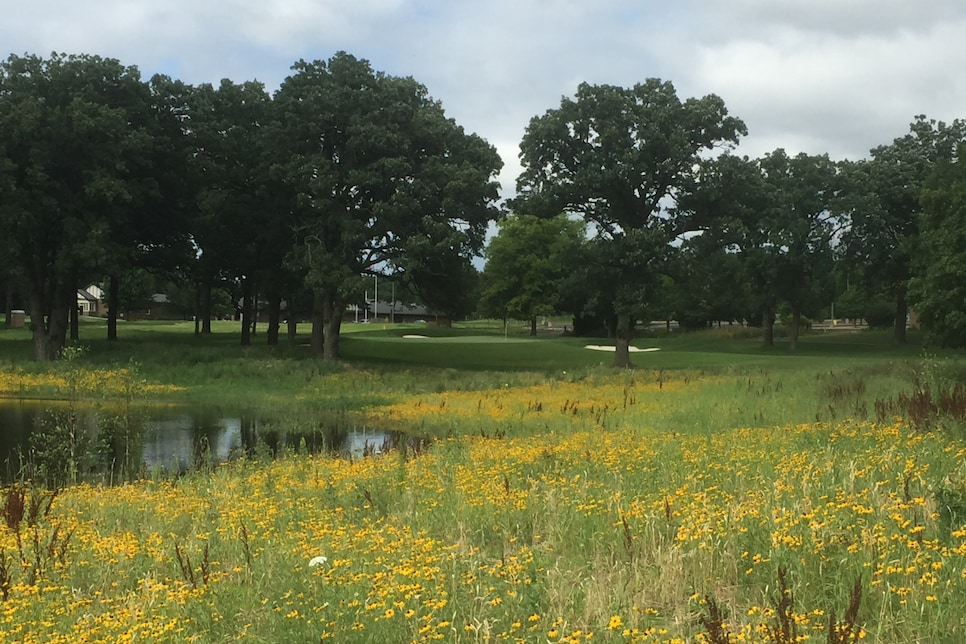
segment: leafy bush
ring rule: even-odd
[[[884,302],[881,302],[870,305],[866,310],[865,315],[865,319],[871,329],[887,329],[893,326],[895,318],[895,309],[891,304]]]

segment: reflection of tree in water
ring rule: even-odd
[[[265,450],[273,457],[286,453],[301,453],[316,454],[325,452],[336,453],[342,451],[348,440],[350,432],[345,425],[339,424],[322,425],[319,429],[288,431],[275,428],[272,422],[260,423],[254,419],[243,419],[241,435],[244,453],[251,457],[256,456],[260,449]]]
[[[27,475],[38,480],[53,476],[52,484],[80,481],[119,483],[154,474],[179,476],[199,467],[210,467],[239,456],[265,459],[287,454],[331,454],[335,456],[359,457],[404,448],[415,453],[421,448],[411,444],[416,439],[400,437],[399,433],[353,427],[343,419],[286,419],[250,413],[235,414],[219,408],[156,408],[125,405],[121,408],[106,405],[74,408],[73,412],[55,402],[13,401],[9,404],[0,403],[0,474],[5,482],[15,481]]]

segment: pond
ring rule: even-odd
[[[75,405],[60,401],[0,400],[0,482],[9,483],[25,477],[69,480],[124,480],[153,473],[182,474],[200,466],[224,462],[243,455],[274,456],[283,452],[319,453],[324,451],[358,457],[385,451],[399,444],[399,433],[364,428],[348,428],[319,421],[307,428],[303,422],[297,430],[284,429],[285,419],[270,419],[246,413],[235,413],[212,407]]]

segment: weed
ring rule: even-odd
[[[862,582],[861,577],[857,577],[850,592],[848,605],[846,609],[841,623],[836,622],[834,608],[829,613],[829,619],[827,631],[827,644],[852,644],[862,639],[862,630],[857,622],[859,610],[862,598]]]
[[[240,540],[245,558],[246,564],[250,575],[254,573],[252,552],[249,539],[248,529],[244,523],[240,523],[239,530]]]
[[[5,603],[9,597],[12,578],[12,574],[10,568],[10,558],[5,550],[0,550],[0,597]]]
[[[176,542],[175,547],[175,557],[178,564],[182,580],[196,590],[198,589],[199,579],[196,573],[189,554],[183,551],[181,547]],[[203,585],[207,586],[209,582],[211,569],[211,562],[209,556],[209,545],[206,541],[202,548],[200,565],[198,571],[200,574],[200,580]]]
[[[787,580],[787,570],[780,566],[778,570],[778,597],[771,600],[775,615],[775,623],[766,625],[766,631],[774,644],[794,644],[798,642],[798,627],[793,610],[794,606],[794,599]]]
[[[725,623],[725,615],[715,599],[710,596],[706,596],[705,601],[707,609],[707,613],[700,616],[699,621],[706,631],[708,644],[730,644],[732,640],[730,632]]]
[[[3,507],[4,522],[9,530],[13,533],[22,570],[25,571],[25,583],[30,586],[35,585],[40,577],[54,564],[67,565],[68,548],[73,535],[73,530],[62,532],[60,524],[47,522],[57,491],[47,491],[25,486],[14,486],[6,490],[6,498]],[[0,586],[6,581],[8,590],[11,577],[9,568],[5,558],[0,575]],[[3,551],[4,559],[7,554]]]

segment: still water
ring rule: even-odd
[[[329,452],[355,456],[382,451],[399,442],[397,433],[361,428],[348,429],[316,423],[313,427],[295,432],[279,429],[280,423],[252,415],[233,413],[217,408],[166,406],[118,408],[71,405],[60,401],[0,400],[0,480],[7,482],[18,480],[28,466],[34,466],[45,458],[61,458],[70,451],[67,444],[75,444],[78,450],[99,451],[102,462],[125,460],[129,471],[183,473],[203,464],[221,463],[243,455],[265,454],[274,455],[284,451]]]

